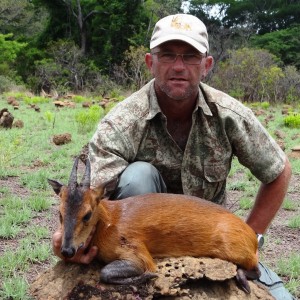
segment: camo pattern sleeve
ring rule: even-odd
[[[147,122],[145,117],[149,112],[149,103],[148,94],[152,81],[139,91],[135,93],[115,106],[99,123],[96,131],[89,144],[89,158],[92,166],[91,179],[92,186],[96,187],[118,178],[118,177],[128,165],[129,163],[134,162],[137,152],[140,140],[144,133]]]

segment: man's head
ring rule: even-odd
[[[179,100],[190,99],[194,101],[199,91],[199,83],[206,76],[213,65],[213,57],[207,55],[209,50],[206,27],[199,19],[191,15],[179,14],[165,17],[157,22],[154,29],[150,43],[151,53],[146,53],[145,60],[148,68],[155,79],[155,87],[157,96],[161,99],[166,97],[173,100]]]
[[[208,34],[207,33],[206,27],[203,22],[196,17],[191,15],[185,14],[178,14],[176,15],[171,15],[163,18],[157,22],[153,31],[152,37],[150,43],[150,48],[151,50],[164,43],[170,41],[176,40],[185,42],[189,44],[196,49],[202,54],[205,54],[209,52]]]

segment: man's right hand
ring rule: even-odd
[[[79,249],[76,253],[74,257],[70,258],[65,258],[61,253],[62,235],[62,231],[58,230],[53,234],[52,239],[52,245],[54,254],[62,259],[67,262],[72,262],[84,264],[88,264],[96,257],[98,252],[98,248],[95,246],[88,248],[93,235],[95,231],[95,227],[91,233],[89,237],[85,243],[84,246]]]

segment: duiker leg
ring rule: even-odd
[[[101,269],[100,276],[100,280],[105,283],[122,284],[130,284],[143,283],[157,277],[156,273],[146,272],[135,266],[133,262],[126,260],[117,260],[110,263]]]

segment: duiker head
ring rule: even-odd
[[[61,252],[63,256],[70,258],[74,256],[79,248],[82,247],[89,236],[93,228],[96,224],[98,220],[97,211],[97,206],[103,195],[103,189],[95,190],[90,189],[90,176],[91,168],[89,160],[87,158],[85,172],[80,183],[77,182],[77,173],[79,157],[76,157],[69,180],[67,187],[57,181],[48,179],[49,184],[52,186],[55,192],[61,199],[59,208],[61,229],[63,234]]]

